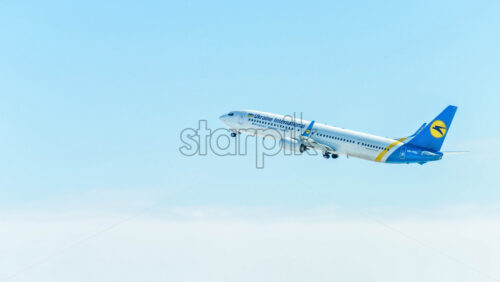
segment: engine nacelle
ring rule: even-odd
[[[284,139],[280,139],[280,146],[287,152],[289,152],[299,154],[303,153],[304,149],[300,147],[302,147],[300,142],[296,140],[288,138],[282,138]]]

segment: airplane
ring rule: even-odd
[[[416,163],[421,164],[441,160],[444,154],[460,152],[440,152],[444,140],[449,131],[452,120],[457,110],[456,106],[449,105],[434,119],[429,124],[425,123],[413,134],[407,137],[393,139],[327,125],[313,121],[299,120],[292,117],[254,110],[243,110],[230,112],[221,116],[220,120],[231,130],[231,136],[236,137],[239,133],[244,133],[263,137],[270,136],[279,140],[280,146],[290,152],[301,154],[310,149],[321,152],[325,159],[336,159],[340,155],[359,158],[376,162],[402,164]],[[279,133],[274,135],[270,134],[266,130],[272,130]]]

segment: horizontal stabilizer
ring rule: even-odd
[[[446,156],[447,155],[459,155],[463,154],[470,153],[470,151],[445,151],[441,153],[444,153],[442,154]]]

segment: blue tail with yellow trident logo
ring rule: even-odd
[[[448,132],[452,121],[458,107],[450,105],[445,109],[431,122],[422,130],[414,137],[408,142],[408,144],[422,148],[434,151],[439,151]]]

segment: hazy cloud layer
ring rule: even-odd
[[[500,218],[465,216],[463,212],[449,213],[447,217],[429,213],[418,216],[402,216],[395,218],[370,213],[346,214],[328,209],[291,214],[264,209],[241,211],[218,208],[183,208],[154,213],[74,213],[42,212],[26,214],[3,214],[0,226],[0,281],[138,281],[385,281],[495,281],[487,277],[500,277]]]

